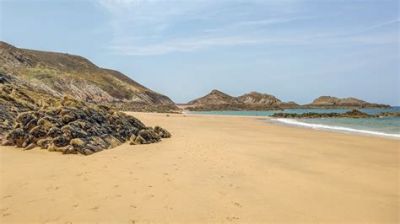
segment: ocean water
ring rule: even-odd
[[[267,122],[274,122],[289,125],[299,126],[309,128],[334,131],[372,135],[376,135],[393,138],[400,138],[400,118],[368,118],[364,119],[344,118],[328,118],[306,119],[266,118]],[[270,116],[275,113],[281,112],[288,113],[304,113],[308,112],[323,113],[332,113],[330,112],[343,113],[349,111],[349,109],[286,109],[288,110],[260,111],[213,111],[191,112],[190,113],[198,114],[221,115],[246,116]],[[383,112],[400,112],[400,107],[391,107],[393,108],[375,109],[361,109],[359,110],[369,114],[377,114]]]

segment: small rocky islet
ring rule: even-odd
[[[51,151],[61,152],[65,154],[78,154],[89,155],[107,149],[113,148],[127,141],[132,145],[143,144],[147,144],[159,142],[163,138],[168,138],[172,136],[168,131],[160,127],[147,127],[139,120],[132,116],[126,114],[107,106],[93,104],[77,100],[69,97],[57,98],[51,98],[43,92],[39,92],[27,84],[10,76],[0,75],[0,100],[1,104],[0,108],[1,112],[0,117],[0,138],[2,145],[21,147],[27,150],[37,147]]]
[[[400,113],[398,112],[382,112],[378,114],[370,114],[362,112],[356,109],[351,110],[344,113],[319,113],[311,112],[298,114],[296,113],[274,113],[271,117],[280,118],[331,118],[374,118],[395,117],[400,117]]]

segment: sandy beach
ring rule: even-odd
[[[168,116],[164,114],[132,113],[148,125],[161,125],[172,133],[173,137],[157,144],[132,146],[126,143],[116,148],[88,156],[53,153],[37,149],[25,151],[11,147],[0,147],[0,223],[400,223],[400,140],[329,132],[271,124],[257,118],[241,117],[186,115],[176,114]]]

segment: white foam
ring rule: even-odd
[[[400,139],[400,134],[391,134],[374,131],[358,129],[351,128],[338,126],[334,126],[319,124],[313,124],[307,123],[292,119],[280,118],[276,118],[278,119],[271,119],[285,124],[286,124],[305,127],[322,130],[331,130],[343,132],[359,133],[360,134],[374,135],[388,137],[393,138]]]

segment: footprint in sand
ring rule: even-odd
[[[114,185],[114,188],[118,188],[120,186],[118,185]]]
[[[241,218],[232,216],[231,217],[227,217],[225,218],[229,221],[237,221]]]
[[[137,207],[133,205],[130,205],[130,208],[136,209]]]
[[[2,208],[4,209],[0,209],[0,212],[5,212],[10,209],[8,208]]]
[[[146,196],[149,198],[150,200],[150,198],[154,198],[156,196],[154,194],[150,194]]]
[[[173,208],[167,205],[168,206],[164,206],[165,209],[169,210],[173,210]]]
[[[3,213],[2,215],[3,217],[10,216],[12,214],[10,213]]]
[[[79,206],[78,202],[77,204],[73,204],[72,207],[76,209],[76,208],[80,207]]]
[[[237,202],[233,202],[233,205],[240,208],[243,206],[241,204]]]
[[[58,186],[53,186],[46,188],[47,191],[51,191],[51,190],[55,191],[61,188]]]
[[[5,195],[5,196],[1,198],[4,199],[12,197],[12,195]]]
[[[96,206],[92,208],[89,210],[93,210],[97,211],[99,208],[99,206]]]

